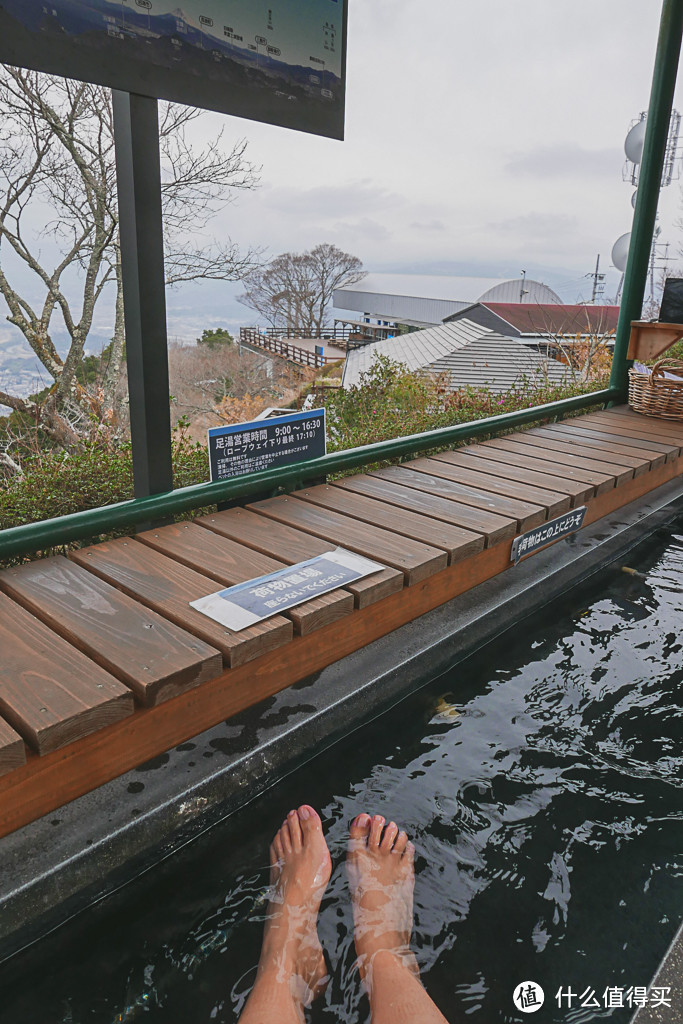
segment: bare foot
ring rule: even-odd
[[[355,818],[351,825],[347,864],[355,924],[355,944],[361,976],[367,984],[373,959],[379,952],[395,955],[417,976],[417,964],[409,946],[413,923],[414,846],[393,821],[386,825],[383,816],[362,813]]]
[[[276,970],[279,980],[291,978],[293,987],[292,993],[306,1006],[325,989],[328,978],[322,950],[317,933],[317,919],[321,900],[330,878],[331,862],[320,819],[316,811],[308,805],[303,805],[296,810],[292,810],[275,836],[270,848],[270,881],[273,889],[268,909],[259,972]]]

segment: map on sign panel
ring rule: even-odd
[[[321,133],[340,135],[338,110],[343,103],[345,0],[177,0],[5,0],[0,5],[0,60],[135,91]],[[181,97],[183,78],[199,78],[186,99]],[[261,93],[267,94],[272,109],[264,113]],[[136,62],[135,71],[125,62]]]

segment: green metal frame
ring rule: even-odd
[[[385,460],[406,457],[480,436],[509,430],[537,420],[560,418],[566,414],[597,405],[604,405],[621,396],[615,389],[610,388],[526,409],[334,453],[309,461],[216,482],[200,484],[43,521],[10,528],[0,532],[0,558],[10,558],[80,540],[94,538],[104,533],[166,518],[206,506],[256,495],[300,488],[308,481]]]
[[[683,0],[664,0],[662,11],[636,201],[611,371],[610,386],[625,394],[628,383],[628,366],[627,355],[632,321],[641,318],[664,161],[683,33]]]

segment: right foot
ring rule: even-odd
[[[331,861],[318,813],[308,805],[303,805],[296,810],[292,810],[275,836],[270,848],[272,894],[268,909],[259,971],[275,970],[279,978],[293,978],[296,994],[303,1004],[307,1005],[324,990],[327,980],[327,970],[317,932],[317,919],[321,900],[328,883],[331,871]]]
[[[355,944],[361,977],[365,980],[371,968],[373,959],[379,953],[388,953],[396,956],[417,975],[417,964],[409,946],[413,922],[414,846],[393,821],[385,826],[385,818],[362,813],[351,824],[347,863],[355,926]]]

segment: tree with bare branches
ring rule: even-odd
[[[0,391],[0,403],[24,414],[65,446],[77,440],[92,419],[103,423],[116,417],[124,344],[124,326],[111,95],[108,89],[6,66],[0,70],[0,292],[8,308],[7,320],[18,329],[54,382],[39,401]],[[237,280],[257,265],[258,252],[241,250],[231,241],[202,240],[201,233],[238,190],[253,189],[258,183],[258,170],[246,159],[246,140],[226,148],[222,132],[201,149],[190,143],[190,127],[202,114],[191,108],[162,103],[160,113],[160,136],[167,284],[172,285],[200,279]],[[79,381],[79,372],[98,303],[109,289],[115,296],[110,357],[100,389],[93,391]],[[55,330],[66,329],[70,348],[62,359],[54,342]]]
[[[365,275],[361,260],[325,242],[302,254],[286,253],[279,255],[264,267],[257,268],[245,277],[245,293],[239,297],[239,301],[258,312],[272,327],[280,328],[290,336],[318,337],[328,324],[334,290],[360,281]]]

